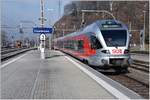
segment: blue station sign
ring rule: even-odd
[[[33,29],[33,33],[38,33],[49,34],[53,32],[53,28],[48,28],[42,27],[44,28],[40,27],[36,27],[34,28]]]

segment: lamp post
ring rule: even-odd
[[[143,25],[144,23],[143,28],[143,34],[140,35],[142,35],[141,39],[142,37],[142,42],[141,40],[142,44],[142,48],[140,49],[145,50],[145,35],[146,29],[145,31],[146,18],[146,12],[147,4],[145,4],[144,7],[145,10],[143,10],[144,21]]]
[[[49,39],[49,40],[50,50],[52,46],[52,42],[53,32]],[[54,10],[55,9],[48,8],[47,11],[49,12],[53,12]],[[50,18],[49,19],[49,24],[52,28],[52,24]]]
[[[20,41],[23,46],[24,44],[24,37],[23,26],[21,22],[19,25],[19,31],[21,35],[20,37]]]
[[[60,24],[63,26],[63,37],[64,35],[65,27],[65,23]]]
[[[65,27],[65,23],[60,24],[63,26],[63,31],[62,34],[63,32],[63,36],[64,38]],[[63,50],[64,48],[64,42],[63,44]]]
[[[53,9],[48,8],[47,11],[49,12],[53,12],[55,10]],[[50,26],[52,26],[51,19],[49,17],[49,22]]]
[[[45,38],[46,38],[45,34],[42,33],[40,36],[40,45],[41,55],[41,59],[45,59],[45,52],[44,54],[45,50]],[[41,18],[38,19],[41,20],[41,27],[44,28],[44,21],[46,21],[46,19],[44,17],[44,0],[40,0],[41,10]],[[43,38],[42,39],[42,37],[43,37]]]
[[[113,10],[113,6],[112,8],[113,4],[113,1],[110,1],[110,10],[112,13]]]
[[[142,46],[142,50],[145,50],[145,23],[146,17],[145,19],[146,15],[146,11],[145,10],[143,11],[144,15],[144,24],[143,28],[144,26],[143,31],[143,36],[142,39],[143,37]]]

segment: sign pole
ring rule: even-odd
[[[41,34],[40,37],[40,45],[41,55],[41,59],[45,59],[45,34]],[[41,26],[43,29],[44,25],[44,0],[41,0]]]
[[[46,42],[45,44],[46,40],[46,35],[44,34],[53,33],[53,28],[44,27],[44,21],[46,21],[46,19],[44,17],[44,0],[40,0],[41,15],[42,16],[38,19],[41,21],[41,27],[34,27],[33,29],[33,33],[40,33],[40,44],[39,48],[41,53],[41,59],[45,59],[45,48]]]

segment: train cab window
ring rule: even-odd
[[[97,38],[98,37],[92,36],[91,37],[91,49],[101,49],[102,47],[101,43],[100,42]]]
[[[115,46],[116,47],[121,46],[125,46],[126,44],[127,37],[127,33],[126,30],[101,30],[101,32],[105,41],[107,46],[110,47],[114,47]]]

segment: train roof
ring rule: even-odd
[[[116,20],[99,20],[97,21],[96,22],[96,23],[99,27],[101,29],[118,29],[122,28],[127,29],[128,28],[127,25],[126,25],[120,21]]]
[[[128,29],[127,25],[126,25],[120,21],[116,20],[98,20],[92,23],[92,24],[88,25],[84,28],[82,28],[79,30],[75,32],[73,32],[62,37],[56,38],[58,39],[62,39],[67,37],[71,37],[77,35],[79,35],[80,32],[89,27],[93,24],[95,24],[101,29],[99,30],[109,30],[114,29],[112,30],[117,29]]]

